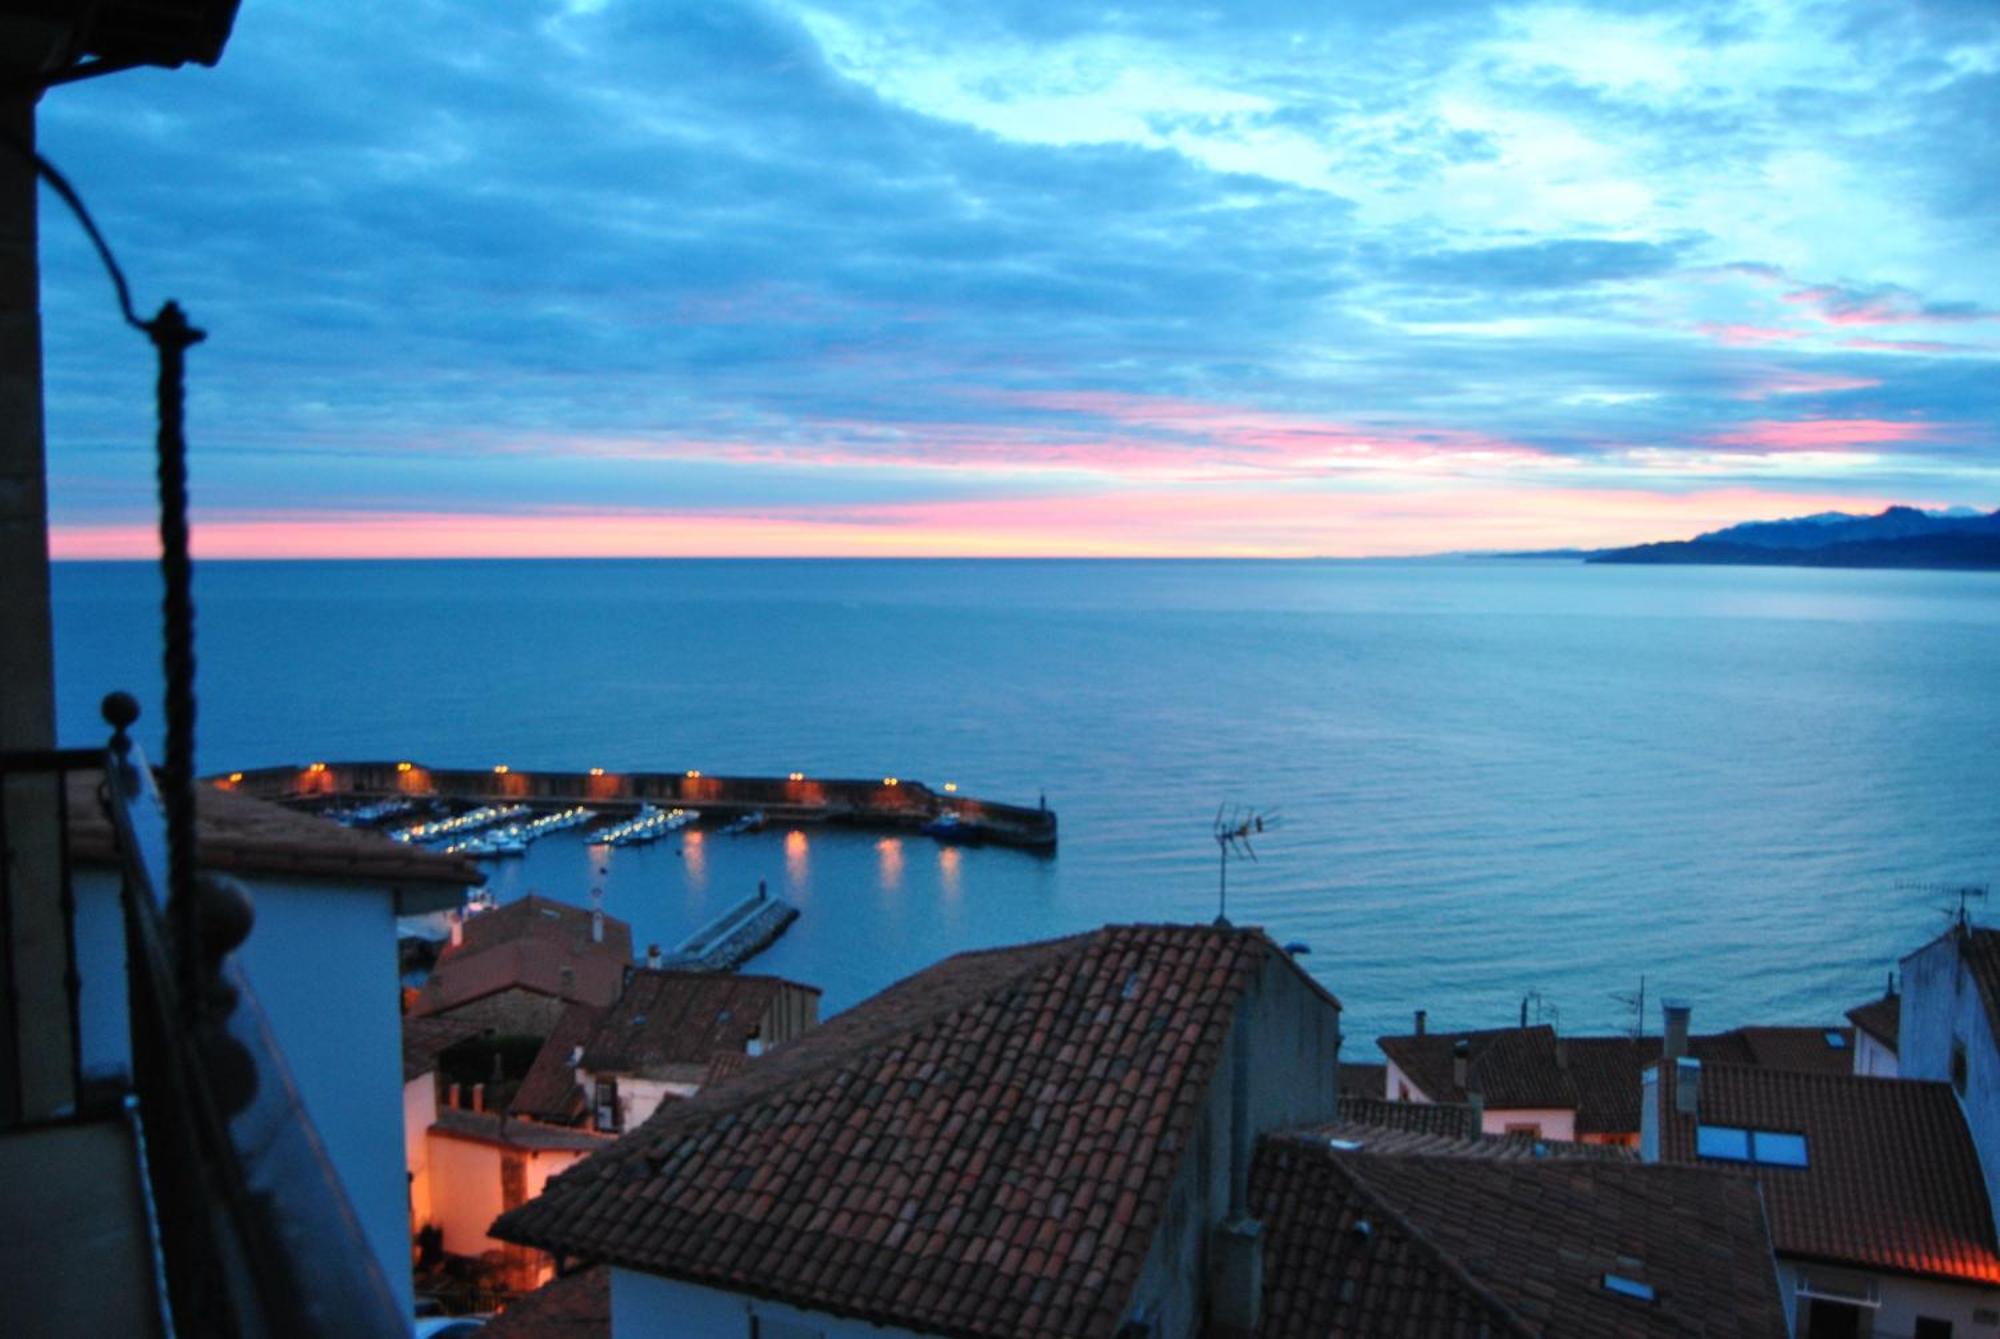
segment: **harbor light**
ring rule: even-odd
[[[955,793],[958,789],[957,784],[953,781],[946,781],[943,785],[943,790],[948,793]]]
[[[691,779],[700,779],[702,775],[701,771],[697,769],[689,769],[685,774],[686,778]]]
[[[244,773],[237,771],[229,774],[229,781],[232,783],[240,783],[244,777]]]
[[[793,771],[788,774],[788,780],[794,782],[804,781],[804,774],[799,771]]]
[[[602,777],[605,773],[605,769],[601,767],[591,767],[588,771],[588,775],[592,777]]]
[[[307,769],[310,774],[321,774],[327,772],[327,763],[323,762],[312,762]]]
[[[493,772],[498,775],[505,775],[509,773],[510,769],[508,765],[504,764],[500,764],[493,767]]]
[[[899,779],[893,776],[883,777],[883,785],[886,787],[897,787],[899,784]]]
[[[409,773],[412,769],[412,763],[407,761],[401,761],[396,764],[396,771],[399,773]]]

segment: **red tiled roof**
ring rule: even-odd
[[[790,990],[820,991],[774,977],[720,973],[641,969],[631,973],[617,1002],[604,1013],[587,1042],[582,1066],[590,1071],[660,1077],[666,1066],[707,1066],[719,1052],[743,1054],[767,1012]]]
[[[1900,1011],[1900,995],[1888,995],[1847,1011],[1847,1016],[1853,1024],[1856,1031],[1867,1035],[1893,1053],[1899,1045]]]
[[[1853,1030],[1849,1028],[1804,1026],[1747,1026],[1724,1033],[1690,1037],[1689,1052],[1705,1063],[1747,1064],[1789,1071],[1841,1075],[1853,1072]],[[1830,1042],[1831,1036],[1840,1038],[1838,1046]]]
[[[461,943],[447,945],[417,997],[414,1014],[439,1014],[500,991],[517,988],[568,1001],[608,1006],[617,998],[632,963],[629,926],[607,916],[602,942],[591,939],[591,913],[532,894],[498,909],[465,918]]]
[[[1499,1160],[1481,1157],[1383,1156],[1332,1150],[1321,1141],[1286,1136],[1261,1140],[1253,1165],[1249,1207],[1266,1225],[1264,1335],[1269,1339],[1472,1339],[1476,1336],[1786,1336],[1787,1330],[1757,1191],[1746,1179],[1699,1170],[1596,1159]],[[1615,1294],[1602,1285],[1610,1273],[1653,1287],[1651,1303]]]
[[[1301,1137],[1356,1146],[1352,1151],[1398,1155],[1427,1154],[1494,1159],[1538,1159],[1580,1157],[1621,1161],[1636,1161],[1636,1151],[1626,1146],[1539,1139],[1525,1134],[1465,1135],[1437,1132],[1417,1126],[1380,1125],[1363,1120],[1342,1119],[1295,1133]]]
[[[525,939],[544,940],[578,948],[592,942],[593,913],[585,909],[531,892],[493,910],[466,915],[460,927],[460,944],[447,946],[442,958],[474,953]],[[630,924],[606,914],[601,947],[628,963],[633,958]]]
[[[1461,1140],[1477,1139],[1481,1133],[1481,1121],[1470,1106],[1457,1104],[1404,1102],[1352,1095],[1343,1092],[1337,1101],[1337,1115],[1342,1122],[1355,1123],[1425,1135]]]
[[[246,875],[284,875],[382,885],[441,884],[456,888],[483,883],[484,877],[470,858],[397,843],[372,830],[347,828],[329,820],[244,795],[199,785],[195,787],[200,863],[203,869]],[[118,858],[111,826],[97,798],[102,772],[80,771],[67,774],[68,834],[74,859],[88,863],[114,863]]]
[[[555,1179],[541,1197],[502,1217],[493,1230],[504,1239],[908,1329],[958,1335],[1075,1339],[1110,1335],[1122,1319],[1244,989],[1273,961],[1297,968],[1262,932],[1224,927],[1125,926],[1038,944],[957,956],[909,978],[686,1101],[667,1105],[612,1150]]]
[[[531,1063],[508,1107],[510,1114],[558,1124],[575,1124],[587,1111],[587,1100],[575,1080],[576,1063],[571,1056],[583,1047],[604,1011],[594,1005],[572,1004],[565,1009]]]
[[[611,1321],[609,1269],[601,1266],[558,1278],[535,1291],[515,1299],[481,1331],[482,1339],[611,1339]]]
[[[1811,1073],[1706,1062],[1699,1066],[1698,1123],[1804,1135],[1808,1167],[1712,1162],[1703,1165],[1737,1167],[1754,1176],[1763,1188],[1774,1243],[1780,1254],[1970,1282],[2000,1285],[2000,1257],[1978,1157],[1956,1098],[1947,1083]],[[1661,1078],[1661,1161],[1694,1163],[1696,1120],[1676,1110],[1673,1074]]]
[[[1386,1064],[1341,1062],[1338,1066],[1339,1092],[1343,1095],[1379,1099],[1386,1097]]]
[[[1383,1053],[1433,1102],[1464,1103],[1469,1089],[1454,1080],[1454,1050],[1460,1039],[1469,1043],[1468,1084],[1482,1091],[1487,1109],[1576,1109],[1579,1094],[1565,1067],[1559,1062],[1555,1030],[1545,1024],[1528,1027],[1452,1033],[1442,1032],[1377,1038]]]
[[[422,1075],[436,1070],[439,1055],[456,1044],[480,1034],[481,1028],[454,1020],[409,1016],[402,1019],[402,1050],[404,1083],[408,1083]]]
[[[587,1130],[546,1124],[534,1121],[508,1119],[504,1113],[491,1111],[477,1112],[459,1108],[446,1107],[439,1110],[431,1133],[483,1144],[539,1151],[569,1150],[591,1152],[611,1147],[612,1137]]]

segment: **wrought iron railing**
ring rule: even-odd
[[[114,732],[109,749],[0,754],[0,777],[46,774],[55,780],[64,913],[74,927],[65,782],[73,772],[101,773],[98,799],[114,830],[122,884],[130,1069],[125,1095],[135,1110],[150,1196],[148,1232],[157,1248],[174,1332],[248,1339],[282,1336],[405,1336],[410,1332],[301,1100],[255,995],[230,954],[251,930],[253,913],[248,894],[232,880],[203,876],[192,882],[199,914],[180,916],[165,897],[168,844],[163,805],[151,771],[127,731],[139,713],[131,698],[115,693],[104,706]],[[103,1111],[103,1078],[86,1079],[78,1053],[80,984],[91,971],[117,971],[115,962],[78,964],[74,930],[67,940],[72,1075],[78,1092],[96,1091],[99,1101],[78,1106],[80,1119]],[[13,890],[0,869],[0,918],[11,909]],[[189,923],[200,925],[199,940],[176,932]],[[9,833],[0,827],[0,854],[10,853]]]

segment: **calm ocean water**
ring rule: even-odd
[[[1054,858],[814,829],[617,851],[600,871],[580,842],[554,838],[494,872],[502,899],[528,888],[581,901],[594,881],[641,941],[674,942],[766,878],[805,908],[791,935],[752,965],[824,986],[832,1011],[947,953],[1129,920],[1207,920],[1216,914],[1215,808],[1225,800],[1279,810],[1282,822],[1230,876],[1230,917],[1312,946],[1306,963],[1346,1004],[1351,1059],[1425,1007],[1437,1026],[1502,1026],[1536,990],[1570,1030],[1611,1030],[1631,1021],[1618,992],[1686,995],[1702,1029],[1752,1021],[1830,1021],[1879,990],[1892,961],[1945,924],[1938,884],[1993,879],[2000,856],[2000,574],[1657,568],[1465,560],[1400,563],[1207,563],[716,561],[206,564],[198,575],[203,771],[330,758],[412,758],[437,764],[912,777],[1061,812],[1063,845]],[[157,578],[142,565],[59,564],[55,578],[60,716],[65,744],[101,739],[96,700],[114,686],[141,691],[158,756]]]

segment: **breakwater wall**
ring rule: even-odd
[[[677,946],[674,954],[665,960],[664,966],[678,970],[733,971],[775,941],[801,912],[784,898],[771,898],[761,882],[759,891]]]
[[[277,802],[300,806],[401,797],[480,804],[506,800],[548,810],[583,804],[607,812],[635,811],[643,804],[701,810],[705,824],[762,811],[772,823],[840,823],[879,828],[915,830],[949,812],[977,827],[983,841],[1030,849],[1053,850],[1057,837],[1057,815],[1047,808],[1009,805],[934,789],[918,781],[893,777],[866,779],[818,778],[795,773],[785,777],[710,776],[694,769],[681,772],[633,772],[594,768],[579,772],[516,770],[503,765],[482,769],[442,768],[407,760],[379,762],[321,762],[234,772],[206,778],[210,785]]]

